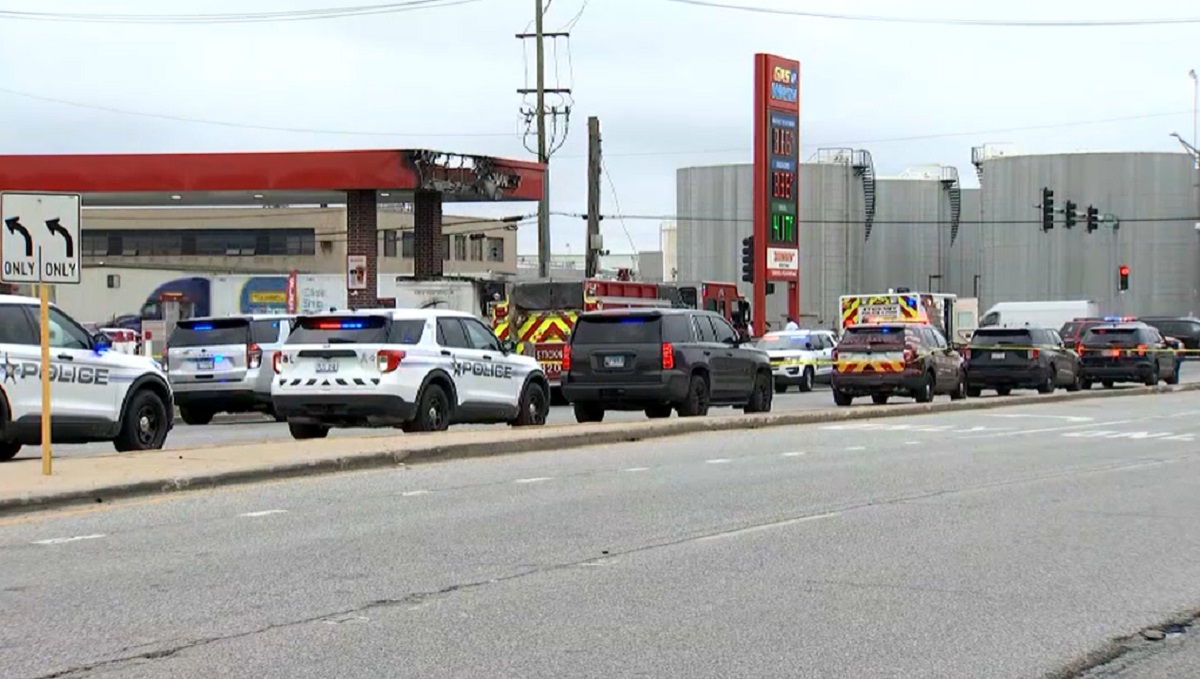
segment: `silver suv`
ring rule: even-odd
[[[179,321],[168,340],[163,362],[176,397],[182,421],[190,425],[208,424],[216,413],[263,412],[281,420],[275,413],[271,401],[272,362],[275,354],[288,337],[293,317],[278,315],[238,315],[229,317],[195,318]]]

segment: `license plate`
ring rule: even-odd
[[[316,373],[336,373],[339,367],[338,363],[334,362],[317,362],[315,369]]]
[[[196,369],[199,371],[210,371],[214,369],[214,359],[200,359],[196,361]]]
[[[1004,359],[1006,356],[1006,352],[994,352],[991,354],[991,358],[997,360]]]
[[[606,356],[604,360],[604,366],[607,368],[623,368],[625,365],[625,356]]]

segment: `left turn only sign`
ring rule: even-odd
[[[81,198],[79,194],[28,193],[2,193],[0,197],[0,208],[3,224],[0,228],[0,258],[2,262],[0,281],[13,283],[79,284],[81,279],[80,227],[81,221]]]

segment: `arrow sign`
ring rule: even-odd
[[[74,242],[72,236],[68,230],[62,226],[60,218],[54,218],[45,221],[46,225],[50,233],[60,235],[64,240],[66,257],[70,258],[74,257]],[[26,232],[27,241],[28,243],[28,232]]]
[[[25,246],[25,257],[33,257],[33,242],[32,237],[27,228],[20,223],[20,216],[5,219],[5,224],[10,233],[15,235],[19,234],[24,238]]]

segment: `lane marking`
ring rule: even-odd
[[[781,528],[808,522],[840,516],[842,512],[834,512],[825,514],[803,517],[749,527],[697,538],[697,542],[711,541],[741,536],[772,529]]]
[[[427,490],[414,490],[401,493],[401,497],[411,497],[423,495],[427,494],[431,491]]]
[[[532,478],[528,478],[515,480],[514,483],[525,484],[542,482],[547,481],[552,479],[552,477],[534,477]]]
[[[909,446],[920,445],[921,441],[907,441],[903,444]]]
[[[272,510],[266,510],[250,512],[239,514],[239,517],[252,518],[284,513],[288,513],[288,510],[274,509]]]
[[[648,471],[650,469],[646,467],[634,467],[630,468],[623,469],[620,471],[629,473],[640,472]]]
[[[31,544],[42,545],[54,545],[86,540],[100,539],[107,536],[104,534],[93,534],[91,535],[77,536],[61,538],[57,538],[35,541]]]
[[[782,457],[792,458],[797,457],[803,456],[807,453],[803,452],[786,452],[782,453]]]
[[[1021,418],[1063,420],[1070,422],[1085,422],[1094,421],[1095,417],[1048,415],[1024,413],[1007,413],[1005,414],[983,414],[988,417],[1015,419]]]
[[[974,440],[1001,437],[1008,437],[1021,435],[1034,434],[1075,430],[1091,427],[1115,425],[1141,421],[1148,418],[1137,418],[1133,419],[1119,420],[1070,425],[1059,427],[1052,427],[1036,429],[1006,431],[972,436],[961,437],[961,440]]]
[[[723,458],[718,458],[714,459],[705,460],[707,464],[726,464],[731,462],[731,459]]]
[[[845,450],[850,451],[859,451],[866,450],[866,446],[850,446],[845,449]]]

